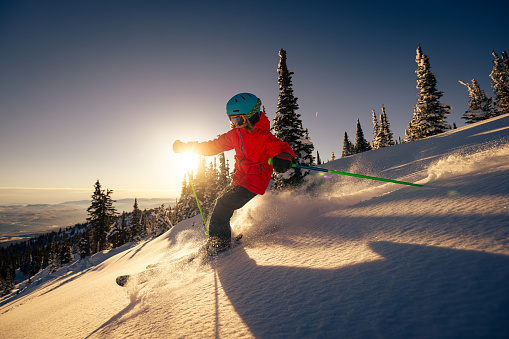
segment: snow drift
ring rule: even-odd
[[[160,237],[137,245],[131,244],[69,264],[51,275],[41,272],[29,285],[25,282],[18,286],[21,292],[2,298],[0,309],[0,336],[12,338],[116,338],[245,337],[270,338],[274,337],[417,338],[505,338],[509,332],[509,117],[503,116],[426,139],[363,153],[326,164],[328,168],[426,184],[422,188],[403,186],[348,177],[313,175],[300,192],[259,195],[235,215],[232,223],[233,233],[244,233],[243,245],[223,254],[211,263],[171,264],[196,250],[205,239],[199,216],[182,222]],[[141,284],[133,282],[123,289],[114,283],[117,275],[137,273],[156,262],[167,263],[149,281]]]

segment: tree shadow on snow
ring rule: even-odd
[[[509,256],[479,252],[387,242],[371,242],[370,248],[384,259],[333,269],[319,269],[278,266],[259,266],[248,255],[244,249],[240,249],[232,256],[224,257],[216,268],[221,285],[236,311],[256,338],[288,337],[390,338],[468,338],[472,337],[495,338],[507,337],[509,330]]]

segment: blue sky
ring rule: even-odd
[[[468,93],[458,80],[467,82],[475,78],[486,92],[491,95],[492,48],[498,52],[509,48],[506,14],[509,8],[505,1],[440,1],[420,2],[398,1],[364,1],[346,4],[341,1],[215,1],[3,1],[0,7],[0,203],[36,203],[88,199],[98,178],[104,187],[115,190],[114,197],[174,197],[179,194],[184,171],[179,164],[180,158],[171,151],[173,140],[209,140],[229,129],[224,109],[227,99],[239,92],[251,92],[260,97],[270,120],[275,116],[278,92],[277,76],[278,52],[283,47],[287,52],[289,70],[294,72],[293,87],[303,122],[322,159],[330,158],[332,151],[339,157],[345,130],[353,140],[356,119],[360,119],[366,138],[372,140],[371,110],[381,113],[380,106],[384,105],[395,136],[403,136],[416,102],[415,51],[419,42],[429,59],[438,83],[437,88],[445,93],[440,102],[454,106],[448,122],[463,126],[462,115],[467,108]]]

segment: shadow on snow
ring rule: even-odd
[[[359,337],[412,338],[425,337],[432,338],[469,337],[502,338],[509,333],[509,256],[462,250],[387,242],[371,242],[369,248],[382,255],[384,259],[333,269],[318,269],[277,266],[258,266],[254,260],[250,259],[244,249],[239,249],[234,256],[225,257],[216,269],[221,286],[241,318],[257,338],[280,337],[339,337],[352,338]],[[244,263],[244,265],[229,265],[229,260]],[[221,325],[216,313],[216,328]]]

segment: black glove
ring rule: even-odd
[[[290,169],[292,166],[293,161],[293,157],[288,154],[284,153],[281,153],[273,158],[273,167],[275,172],[279,173],[283,173]]]

